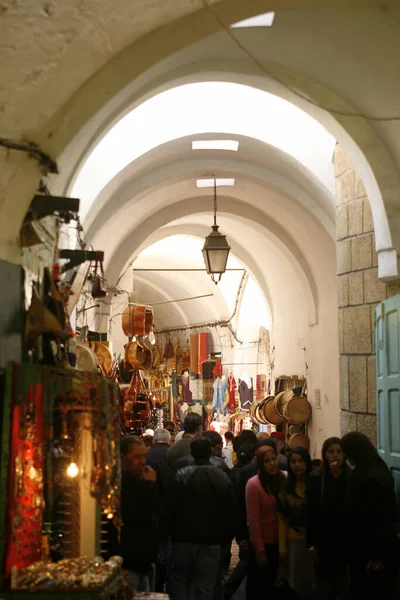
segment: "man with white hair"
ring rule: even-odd
[[[171,441],[171,434],[165,429],[160,428],[155,430],[153,440],[153,445],[146,455],[146,461],[157,473],[160,486],[160,492],[162,496],[167,487],[169,479],[168,456],[168,452]]]

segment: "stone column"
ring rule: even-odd
[[[334,156],[336,187],[337,260],[339,321],[340,385],[341,428],[342,435],[349,431],[360,431],[369,436],[372,441],[376,442],[376,371],[374,341],[374,309],[383,300],[400,292],[398,284],[386,284],[378,279],[377,254],[375,250],[374,227],[370,205],[362,182],[357,172],[341,147],[337,144]]]

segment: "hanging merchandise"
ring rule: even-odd
[[[229,374],[228,381],[228,388],[229,396],[228,411],[232,413],[236,410],[237,405],[236,396],[237,384],[232,372]]]
[[[170,359],[174,358],[174,347],[171,341],[169,340],[166,344],[165,346],[163,355],[164,359]]]
[[[177,401],[179,396],[179,375],[177,370],[173,370],[170,375],[170,379],[172,388],[172,394],[174,401]]]
[[[199,362],[199,334],[195,333],[190,335],[190,368],[192,374],[197,376],[199,373],[198,367],[200,363]]]
[[[100,298],[104,298],[107,294],[107,286],[105,281],[103,268],[103,264],[102,260],[96,259],[92,280],[91,291],[92,298],[96,299]],[[98,269],[100,270],[100,274],[98,273]]]
[[[249,376],[246,371],[242,376],[239,381],[239,390],[240,402],[242,409],[246,409],[248,410],[253,402],[253,378]]]
[[[179,384],[181,385],[182,389],[182,398],[183,402],[188,404],[190,407],[192,404],[192,393],[190,390],[190,375],[189,371],[184,371],[180,377],[179,378]]]
[[[223,375],[222,377],[217,377],[215,380],[213,385],[214,389],[213,402],[213,406],[216,412],[222,413],[224,408],[224,398],[228,383],[227,378]]]
[[[267,379],[265,374],[257,374],[256,379],[256,400],[259,401],[263,399],[266,395],[267,391]]]
[[[207,360],[202,362],[201,366],[203,394],[203,399],[205,403],[213,402],[213,395],[214,391],[213,386],[213,369],[217,363],[209,358]]]
[[[214,379],[218,377],[222,377],[223,370],[221,360],[217,358],[215,366],[212,371]]]
[[[147,336],[151,334],[154,320],[153,309],[149,306],[137,305],[129,303],[122,313],[122,328],[125,335],[129,337],[137,336],[142,337]]]
[[[119,482],[119,461],[118,442],[121,431],[121,418],[118,388],[110,380],[97,374],[83,373],[70,369],[61,370],[37,365],[20,365],[14,363],[7,365],[2,431],[1,466],[10,447],[8,475],[4,468],[0,468],[0,486],[8,504],[0,503],[0,539],[5,539],[5,574],[7,578],[15,567],[19,570],[30,567],[34,562],[39,567],[38,561],[57,560],[79,556],[81,543],[80,512],[85,501],[95,498],[95,509],[92,522],[85,534],[91,529],[96,538],[96,504],[107,518],[120,525]],[[86,486],[81,485],[85,476]]]
[[[200,376],[201,372],[201,366],[203,362],[207,360],[210,355],[211,349],[211,334],[207,332],[202,332],[190,335],[190,359],[191,371],[192,375]]]

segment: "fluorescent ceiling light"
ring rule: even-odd
[[[259,27],[268,27],[272,26],[274,20],[275,14],[274,12],[266,12],[268,13],[261,14],[254,17],[249,18],[231,25],[232,28]]]
[[[196,186],[199,188],[203,188],[212,187],[214,186],[214,179],[212,178],[207,178],[202,179],[198,179],[196,182]],[[217,187],[226,186],[234,186],[235,184],[235,179],[231,178],[218,178],[217,177],[216,182]]]
[[[199,140],[195,141],[192,141],[192,150],[205,150],[209,149],[216,150],[221,150],[238,151],[239,143],[238,141],[230,140]]]

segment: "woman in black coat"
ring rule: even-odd
[[[361,433],[353,432],[343,436],[342,447],[347,459],[354,470],[346,494],[346,504],[348,547],[352,594],[354,600],[359,600],[369,597],[380,597],[390,600],[395,597],[396,575],[399,562],[399,539],[396,532],[396,500],[392,474],[369,439]]]
[[[317,600],[347,600],[349,588],[345,542],[346,525],[345,520],[345,496],[348,480],[348,471],[345,462],[340,439],[332,436],[323,443],[322,454],[323,466],[320,475],[309,476],[307,500],[306,539],[315,566],[316,590]]]

